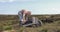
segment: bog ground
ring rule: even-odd
[[[54,22],[48,23],[44,23],[43,21],[43,25],[39,27],[20,27],[19,24],[19,19],[17,15],[0,15],[0,32],[60,32],[60,15],[31,15],[37,17],[41,20],[48,19],[54,20],[52,21]]]

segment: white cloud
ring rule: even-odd
[[[38,11],[38,14],[60,14],[60,8],[43,8],[41,9],[36,9],[36,12],[33,12],[37,14]]]
[[[0,0],[0,2],[4,3],[7,2],[14,2],[16,0]]]
[[[49,11],[60,11],[60,8],[46,8],[42,10]]]
[[[14,2],[14,0],[9,0],[9,2]]]
[[[16,1],[23,2],[33,1],[37,1],[35,0],[0,0],[0,2],[12,2]]]
[[[17,0],[23,2],[32,1],[36,1],[34,0]]]

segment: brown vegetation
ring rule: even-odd
[[[21,27],[20,29],[19,24],[19,19],[17,15],[0,15],[0,32],[7,30],[10,31],[14,30],[20,32],[27,32],[25,31],[30,32],[60,32],[60,24],[59,26],[60,22],[60,15],[31,15],[37,17],[41,20],[49,19],[55,21],[52,23],[46,23],[44,24],[40,27],[35,28],[31,27]]]

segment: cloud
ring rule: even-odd
[[[0,0],[0,2],[4,3],[7,2],[14,2],[16,0]]]
[[[16,1],[23,2],[35,1],[37,0],[0,0],[0,2],[4,2],[2,3],[8,2],[12,2]]]
[[[17,0],[23,2],[32,1],[36,1],[34,0]]]
[[[41,10],[50,11],[60,11],[60,8],[46,8],[44,9]]]
[[[14,2],[14,0],[9,0],[9,2]]]
[[[43,8],[39,9],[36,9],[36,11],[35,13],[33,10],[34,14],[36,13],[37,14],[36,12],[38,12],[38,14],[56,14],[60,14],[60,8]]]

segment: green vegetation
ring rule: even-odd
[[[13,30],[17,32],[60,32],[60,15],[31,15],[37,17],[41,20],[44,19],[51,19],[55,22],[50,23],[46,23],[39,27],[33,28],[35,27],[20,27],[19,24],[19,20],[17,15],[0,15],[0,32],[3,31],[8,31],[6,30],[10,31],[8,30],[12,31]]]
[[[4,30],[12,30],[12,27],[10,26],[4,26],[4,28],[3,26]]]

